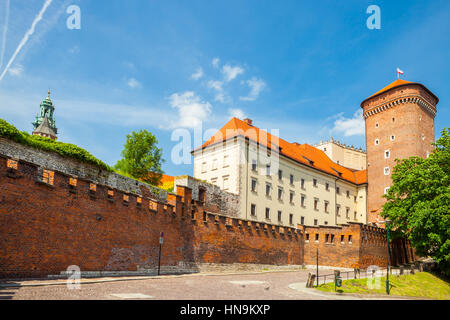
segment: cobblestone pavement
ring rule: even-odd
[[[14,283],[0,283],[0,299],[41,299],[48,300],[69,299],[100,299],[105,300],[118,299],[185,300],[255,300],[336,299],[385,299],[384,295],[379,297],[338,295],[323,293],[316,290],[304,288],[309,270],[291,272],[270,272],[247,274],[223,274],[219,275],[203,274],[197,274],[177,276],[166,276],[147,278],[139,280],[125,279],[83,279],[79,289],[69,290],[63,280],[45,280],[46,285],[41,286],[35,281],[26,281]]]

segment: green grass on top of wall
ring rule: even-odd
[[[15,127],[4,120],[0,118],[0,137],[12,140],[18,143],[42,150],[55,152],[63,156],[79,160],[79,161],[95,165],[110,172],[114,171],[113,168],[95,157],[87,151],[73,144],[66,143],[55,141],[45,137],[35,136],[23,131],[21,132]]]

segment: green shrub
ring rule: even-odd
[[[113,171],[112,168],[100,160],[96,158],[87,151],[73,144],[66,143],[55,141],[51,139],[39,136],[30,135],[28,132],[21,132],[15,127],[4,120],[0,118],[0,137],[6,138],[25,145],[42,150],[47,151],[56,152],[62,156],[79,160],[79,161],[95,165],[108,171]]]

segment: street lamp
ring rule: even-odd
[[[385,224],[387,231],[387,267],[386,284],[386,292],[389,296],[389,226],[392,220],[386,219]]]

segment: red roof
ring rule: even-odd
[[[270,134],[265,131],[247,123],[237,118],[232,118],[228,123],[223,126],[220,130],[200,147],[193,151],[201,150],[210,145],[227,140],[236,136],[243,136],[260,144],[269,148],[272,146],[276,149],[280,148],[280,153],[285,156],[295,161],[350,182],[356,184],[362,184],[367,182],[366,170],[356,171],[350,169],[342,166],[334,162],[322,151],[310,145],[306,144],[291,143]]]
[[[418,85],[424,88],[430,95],[436,99],[436,104],[439,100],[430,90],[420,83],[412,82],[400,79],[397,79],[397,80],[391,83],[387,86],[380,90],[364,100],[361,104],[361,107],[363,107],[364,102],[372,98],[388,91],[394,88],[407,85]]]

